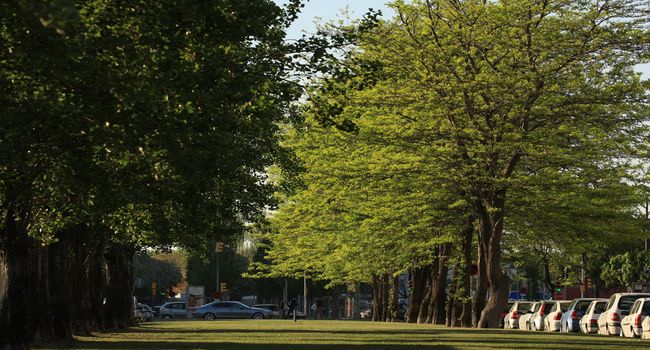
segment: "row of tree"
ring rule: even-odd
[[[649,60],[648,6],[631,0],[598,1],[540,0],[504,1],[462,0],[398,0],[390,4],[397,16],[370,26],[355,42],[331,57],[336,69],[311,90],[302,123],[288,130],[285,143],[294,149],[305,170],[301,175],[281,174],[287,184],[279,210],[273,214],[261,240],[268,244],[268,264],[254,265],[254,271],[267,276],[303,276],[329,281],[332,285],[370,283],[374,290],[374,319],[391,320],[398,314],[397,275],[409,271],[412,286],[407,321],[496,328],[512,287],[506,268],[542,266],[548,288],[559,278],[561,264],[580,266],[598,280],[602,262],[648,237],[648,224],[639,214],[639,206],[648,195],[648,85],[633,68]],[[327,26],[321,32],[341,36],[356,28]],[[474,295],[470,295],[471,276],[478,275]],[[453,270],[453,284],[447,285],[448,272]]]
[[[208,253],[208,241],[221,240],[243,230],[244,224],[272,202],[272,185],[266,180],[265,169],[273,164],[282,166],[290,158],[278,142],[278,125],[285,121],[299,90],[289,81],[292,49],[284,41],[285,30],[301,7],[297,0],[282,8],[266,0],[186,1],[104,1],[48,1],[11,0],[0,3],[0,237],[0,260],[5,274],[0,312],[0,349],[25,349],[34,338],[48,340],[131,325],[133,318],[133,255],[144,247],[163,248],[175,246]]]

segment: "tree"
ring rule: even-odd
[[[631,1],[585,1],[577,4],[567,1],[520,1],[516,2],[452,1],[395,1],[397,19],[382,24],[370,34],[362,38],[355,56],[362,62],[375,62],[379,72],[375,84],[355,90],[349,88],[328,106],[337,106],[335,117],[357,126],[372,118],[397,115],[403,123],[412,127],[418,141],[431,145],[442,180],[470,205],[478,221],[479,248],[487,269],[478,276],[489,284],[489,299],[477,324],[481,327],[497,327],[499,315],[508,298],[509,281],[501,266],[502,242],[511,195],[528,186],[545,168],[578,170],[574,163],[579,159],[594,159],[593,154],[608,159],[598,165],[605,170],[621,155],[627,155],[644,133],[646,86],[632,67],[646,59],[642,54],[645,17],[641,4]],[[337,121],[325,114],[322,119]]]
[[[132,255],[144,246],[165,247],[172,245],[198,248],[208,239],[231,235],[242,230],[244,221],[254,216],[271,202],[272,187],[265,179],[264,170],[272,164],[286,165],[287,154],[278,143],[278,124],[285,120],[297,95],[295,85],[287,81],[290,65],[289,46],[283,42],[284,32],[300,5],[292,0],[285,10],[266,0],[232,1],[205,4],[170,1],[95,1],[80,3],[62,0],[45,5],[17,0],[0,5],[2,119],[0,190],[1,225],[0,246],[9,271],[0,319],[0,347],[24,348],[33,338],[68,337],[74,332],[90,332],[70,328],[70,319],[96,320],[95,330],[102,324],[124,327],[132,323]],[[69,288],[86,285],[101,288],[96,293],[81,287],[80,312],[63,308],[43,314],[54,306],[53,299],[67,297]],[[73,278],[65,278],[68,267]]]

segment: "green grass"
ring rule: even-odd
[[[393,349],[397,350],[460,349],[592,349],[650,349],[650,341],[591,335],[569,334],[552,334],[539,332],[469,329],[452,329],[438,326],[395,323],[376,323],[356,321],[321,321],[301,320],[297,322],[281,320],[204,321],[189,320],[185,321],[167,321],[146,323],[125,331],[97,334],[92,337],[78,337],[75,342],[55,344],[34,344],[35,349],[158,349],[273,350],[327,350],[344,349],[367,350]]]

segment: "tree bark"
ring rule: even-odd
[[[388,308],[388,322],[394,322],[399,320],[398,314],[399,310],[399,276],[393,276],[387,275],[390,279],[389,307]]]
[[[108,283],[106,310],[106,321],[107,327],[112,328],[124,329],[134,325],[133,296],[134,289],[133,274],[133,258],[135,249],[124,244],[112,243],[107,250],[106,258],[109,278]]]
[[[3,252],[4,264],[7,269],[4,298],[2,302],[0,314],[0,349],[15,350],[28,349],[35,336],[39,326],[36,316],[38,309],[39,272],[37,268],[37,262],[39,258],[36,253],[37,246],[36,241],[28,236],[25,227],[18,222],[15,209],[9,205],[0,237],[0,242]]]
[[[458,313],[456,305],[456,301],[457,283],[452,283],[449,292],[447,293],[447,297],[445,311],[445,325],[449,327],[456,327],[457,313]],[[456,275],[458,272],[457,266],[453,266],[452,269]]]
[[[494,207],[493,213],[488,213],[487,209],[482,206],[478,206],[479,230],[479,242],[484,249],[489,293],[489,298],[481,314],[478,326],[480,328],[498,328],[500,315],[507,303],[509,294],[510,278],[501,270],[501,240],[503,232],[504,207],[505,203],[505,190],[500,190],[495,194]]]
[[[429,307],[429,323],[436,324],[445,324],[445,319],[446,315],[445,310],[446,298],[447,276],[448,268],[447,261],[449,252],[451,248],[451,244],[446,244],[439,246],[437,269],[434,278],[432,278],[432,289]]]
[[[412,270],[411,274],[410,279],[413,285],[412,290],[409,296],[409,306],[407,312],[405,316],[406,322],[411,323],[417,322],[418,317],[425,293],[426,283],[426,275],[429,273],[428,268],[425,267],[421,268],[416,268]]]
[[[485,305],[487,290],[487,275],[484,248],[480,241],[477,245],[477,265],[478,269],[477,282],[477,287],[476,294],[473,299],[472,304],[472,323],[473,327],[478,327],[480,316],[482,312]]]
[[[423,323],[427,323],[428,313],[431,295],[432,289],[432,274],[433,266],[428,266],[425,271],[424,276],[425,274],[425,288],[424,286],[425,293],[422,299],[423,300],[417,318],[417,323],[421,324]]]

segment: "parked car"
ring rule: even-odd
[[[650,316],[650,298],[640,298],[635,301],[631,308],[628,316],[624,317],[621,321],[621,331],[620,335],[624,337],[628,337],[632,338],[636,337],[640,337],[642,333],[642,323],[645,317]]]
[[[269,310],[271,311],[273,316],[279,318],[281,317],[281,310],[278,304],[256,304],[251,306],[254,308],[260,308],[264,309]]]
[[[518,323],[518,328],[521,330],[531,330],[531,326],[530,323],[531,319],[534,314],[539,308],[541,304],[541,302],[533,302],[527,309],[519,318]]]
[[[531,306],[532,302],[526,301],[515,301],[509,311],[504,318],[504,329],[517,329],[519,325],[518,322],[521,315],[524,314],[527,309]]]
[[[579,324],[582,333],[596,333],[598,330],[598,320],[599,316],[605,309],[607,303],[607,299],[598,299],[591,302],[584,316],[580,319]]]
[[[169,302],[162,305],[159,310],[159,314],[160,318],[164,319],[185,318],[187,317],[186,302]]]
[[[646,317],[642,323],[642,333],[641,338],[644,339],[649,339],[650,341],[650,316]]]
[[[503,310],[500,316],[500,328],[504,328],[504,319],[505,317],[508,313],[514,303],[514,301],[508,301],[507,305],[506,306]]]
[[[544,330],[548,332],[553,332],[560,331],[560,324],[563,313],[566,311],[571,301],[553,301],[553,305],[549,313],[544,320]]]
[[[592,301],[597,300],[594,298],[577,298],[572,301],[568,307],[566,312],[564,312],[562,316],[560,325],[561,325],[560,331],[565,333],[572,332],[576,332],[580,331],[580,327],[579,323],[580,319],[584,316]]]
[[[614,293],[609,299],[604,311],[600,315],[598,321],[598,333],[604,335],[619,335],[621,331],[621,318],[628,315],[632,305],[637,299],[650,297],[650,293]]]
[[[540,307],[536,311],[531,318],[531,330],[536,331],[543,331],[545,324],[545,320],[548,315],[551,311],[552,307],[556,304],[554,300],[545,300],[540,302]]]
[[[202,306],[195,309],[192,314],[194,318],[202,318],[206,320],[210,320],[226,318],[250,318],[257,319],[272,318],[274,313],[270,310],[261,308],[251,307],[239,302],[233,301],[216,301]]]

